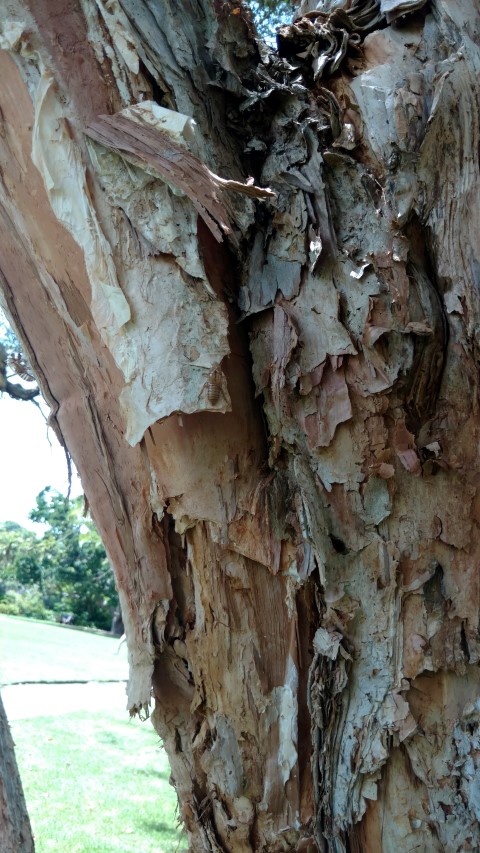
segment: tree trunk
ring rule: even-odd
[[[0,839],[0,848],[3,853],[34,853],[34,844],[22,787],[14,752],[14,746],[2,699],[0,695]]]
[[[480,847],[479,720],[478,447],[479,123],[480,12],[474,0],[376,0],[326,1],[279,35],[279,54],[257,44],[247,12],[235,2],[127,0],[1,1],[0,263],[4,301],[52,412],[51,425],[72,456],[116,574],[131,659],[127,703],[132,713],[147,714],[153,688],[155,727],[166,744],[191,851],[348,851],[466,850]]]

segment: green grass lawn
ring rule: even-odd
[[[150,722],[129,719],[127,712],[114,707],[111,712],[76,712],[14,720],[10,723],[18,762],[34,833],[37,853],[172,853],[184,847],[176,818],[176,794],[168,781],[170,772],[166,755]],[[118,641],[109,637],[18,618],[0,615],[0,681],[4,684],[20,681],[56,681],[125,679],[127,674],[125,645],[118,656],[114,654]],[[34,690],[49,690],[40,685]]]
[[[83,712],[57,717],[42,717],[14,722],[11,726],[21,775],[38,853],[162,853],[175,853],[182,845],[176,818],[176,795],[168,781],[170,773],[167,759],[150,722],[129,721],[126,715],[117,711],[108,717]]]
[[[128,669],[126,659],[126,646],[122,647],[118,656],[114,655],[118,642],[116,638],[27,619],[0,614],[0,683],[7,684],[24,681],[122,680],[128,677]]]

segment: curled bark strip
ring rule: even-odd
[[[223,179],[212,172],[196,157],[180,145],[176,144],[167,133],[131,120],[120,114],[112,116],[102,115],[86,129],[86,133],[90,138],[106,147],[117,151],[128,159],[133,159],[137,165],[146,166],[187,195],[217,240],[222,241],[222,234],[231,235],[226,207],[219,196],[219,191],[230,190],[261,199],[274,198],[275,194],[272,190],[255,186],[251,183],[244,184],[234,180]]]
[[[276,193],[272,190],[268,188],[261,188],[248,181],[244,183],[228,179],[224,179],[209,170],[207,170],[213,180],[219,188],[241,193],[253,198],[266,199],[272,199],[276,197]]]
[[[330,14],[316,10],[295,21],[290,25],[280,28],[277,37],[280,55],[297,61],[301,60],[310,65],[315,79],[330,75],[339,68],[347,53],[349,46],[358,47],[361,38],[383,22],[384,18],[378,0],[358,0],[349,10],[337,9]]]
[[[280,56],[293,60],[297,66],[299,61],[311,66],[315,80],[331,75],[339,68],[346,56],[349,48],[358,48],[364,37],[374,30],[408,13],[416,11],[426,4],[426,0],[411,0],[407,3],[396,0],[354,0],[353,4],[345,4],[349,8],[338,8],[330,13],[319,10],[312,10],[290,24],[280,28],[277,37]]]
[[[426,4],[426,0],[381,0],[381,10],[386,16],[387,22],[390,23],[404,15],[418,11]]]

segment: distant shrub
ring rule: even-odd
[[[26,587],[12,586],[4,591],[0,603],[0,613],[27,617],[50,621],[55,621],[55,614],[44,606],[40,590],[37,585],[33,585]]]

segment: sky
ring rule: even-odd
[[[29,521],[28,513],[34,507],[37,494],[47,486],[51,486],[65,495],[68,491],[68,475],[65,454],[52,430],[48,430],[46,422],[38,408],[32,402],[13,400],[5,394],[0,397],[0,522],[14,521],[40,534],[43,532],[42,526]],[[75,497],[83,493],[78,475],[73,469],[71,497]]]

